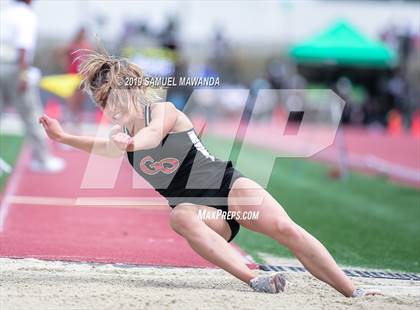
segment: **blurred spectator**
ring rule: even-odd
[[[68,67],[67,72],[75,74],[79,72],[78,70],[81,60],[77,58],[87,53],[83,50],[89,49],[88,50],[92,49],[92,46],[88,39],[86,29],[82,27],[78,31],[76,35],[70,43],[66,50],[66,54],[68,62],[67,63]]]
[[[391,72],[391,76],[382,88],[387,105],[390,109],[395,108],[402,113],[404,124],[408,126],[413,113],[418,108],[419,104],[418,100],[420,75],[419,56],[420,45],[418,43],[419,33],[419,29],[413,29],[407,24],[398,26],[392,25],[388,25],[381,33],[381,38],[383,42],[399,53],[399,64],[397,68]],[[387,119],[389,123],[390,118]]]
[[[268,62],[266,69],[269,81],[272,86],[273,89],[283,89],[287,88],[288,71],[285,64],[281,62],[282,61],[277,58],[275,58]]]
[[[165,27],[160,35],[158,36],[161,43],[161,46],[172,50],[177,50],[179,46],[178,45],[177,34],[178,36],[178,22],[176,18],[174,17],[170,17]]]
[[[15,107],[25,125],[26,132],[30,139],[32,147],[32,157],[30,166],[33,171],[42,172],[58,172],[63,169],[65,164],[63,160],[59,158],[51,156],[48,151],[46,140],[41,126],[38,122],[38,117],[41,117],[43,111],[39,92],[38,83],[40,76],[39,71],[31,66],[35,50],[37,25],[37,18],[30,6],[32,0],[15,0],[3,13],[4,19],[2,22],[0,62],[2,70],[0,76],[0,113],[1,111],[3,102],[7,101]]]
[[[214,36],[212,40],[209,45],[209,51],[208,64],[212,69],[218,73],[219,77],[223,80],[223,84],[228,83],[237,83],[236,76],[236,69],[232,63],[231,59],[232,57],[232,53],[229,40],[226,36],[225,31],[222,27],[217,27],[214,33]]]
[[[255,104],[252,112],[254,117],[258,122],[267,123],[271,120],[272,112],[276,103],[277,99],[277,92],[273,91],[270,91],[271,87],[270,83],[266,79],[262,78],[258,78],[253,81],[251,85],[250,93],[255,99]],[[260,93],[261,89],[263,92]],[[269,90],[265,92],[264,90]]]
[[[88,39],[85,27],[78,30],[76,35],[67,47],[65,48],[64,55],[66,62],[67,69],[67,73],[72,74],[77,74],[79,70],[78,69],[81,61],[80,56],[82,56],[88,52],[87,50],[91,50],[92,46]],[[68,129],[74,132],[75,128],[80,128],[80,124],[83,120],[84,104],[86,97],[83,91],[78,88],[74,93],[68,100],[69,113],[64,114],[66,115],[65,123],[67,123],[67,127],[73,127]]]

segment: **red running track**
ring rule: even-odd
[[[54,153],[67,161],[66,170],[59,174],[51,175],[32,173],[28,168],[28,148],[24,147],[13,173],[10,178],[1,201],[0,210],[0,257],[29,258],[107,263],[118,263],[163,266],[198,267],[215,267],[195,253],[184,239],[171,230],[169,223],[170,208],[165,203],[164,199],[160,198],[161,204],[140,206],[136,204],[130,205],[119,204],[118,198],[125,197],[137,199],[141,196],[157,197],[157,193],[149,189],[132,189],[132,170],[127,161],[124,160],[114,189],[81,189],[80,187],[88,161],[88,154],[74,150],[64,151],[54,145]],[[92,206],[76,204],[76,197],[87,197],[104,204]],[[251,267],[256,267],[239,247],[232,245]]]

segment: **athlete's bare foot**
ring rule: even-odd
[[[359,297],[370,296],[374,296],[378,295],[383,296],[383,294],[381,291],[374,289],[366,289],[358,288],[353,292],[352,297],[356,298]]]
[[[254,278],[250,281],[250,285],[254,290],[258,292],[271,293],[276,293],[283,292],[285,288],[286,284],[286,280],[285,280],[284,276],[279,273],[273,274],[275,275],[258,276]]]

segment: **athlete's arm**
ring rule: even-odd
[[[148,126],[141,129],[133,138],[132,143],[128,145],[127,150],[132,151],[142,150],[157,147],[163,139],[167,134],[174,126],[177,120],[177,115],[178,115],[176,107],[170,102],[154,104],[151,109],[151,121]]]
[[[38,120],[44,128],[49,138],[60,143],[66,144],[84,151],[107,157],[119,157],[125,154],[125,148],[132,142],[131,138],[122,133],[119,126],[114,127],[111,131],[111,139],[107,138],[86,136],[82,136],[72,135],[65,132],[64,131],[57,120],[44,115]]]

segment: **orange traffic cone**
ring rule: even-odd
[[[388,133],[391,135],[400,135],[402,132],[402,117],[400,112],[396,110],[390,110],[388,114]]]
[[[414,137],[420,138],[420,110],[416,110],[418,111],[414,112],[412,117],[411,124],[411,129],[410,127],[411,135]]]

